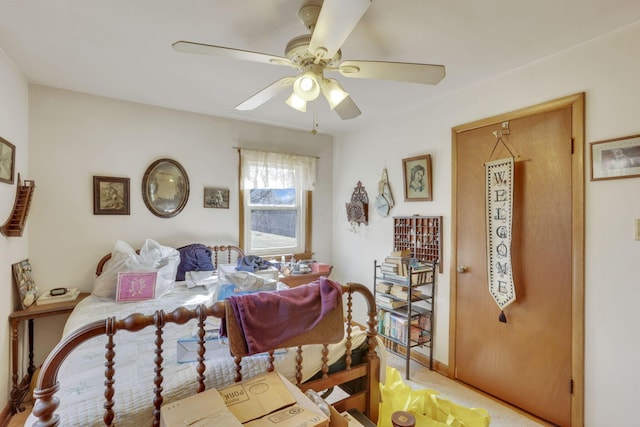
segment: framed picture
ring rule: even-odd
[[[157,278],[157,272],[153,271],[154,272],[118,272],[116,302],[130,302],[148,300],[154,298]]]
[[[621,178],[636,177],[640,176],[640,134],[625,137],[593,142],[590,144],[591,150],[591,181],[600,180]]]
[[[404,189],[405,201],[432,201],[432,195],[431,162],[430,155],[423,155],[415,157],[403,159],[403,167]]]
[[[182,211],[188,201],[189,191],[189,180],[186,171],[177,161],[170,159],[161,159],[152,163],[147,169],[143,177],[142,186],[142,194],[144,202],[148,209],[155,215],[159,217],[166,218],[173,217]]]
[[[130,178],[123,178],[100,176],[93,176],[93,211],[94,215],[130,215],[130,191],[129,186],[130,182]]]
[[[0,182],[12,184],[14,183],[15,154],[15,146],[6,140],[0,137]]]
[[[29,260],[26,259],[12,265],[13,276],[20,302],[20,306],[22,309],[26,309],[34,303],[38,296],[37,288],[33,279],[31,266]]]
[[[211,187],[204,187],[204,208],[222,208],[229,209],[229,190],[227,189]]]

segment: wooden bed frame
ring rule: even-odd
[[[114,377],[116,369],[116,354],[113,336],[120,330],[136,332],[151,326],[155,327],[155,366],[151,369],[155,371],[153,394],[149,399],[153,404],[154,426],[159,426],[160,410],[163,402],[163,328],[170,323],[183,324],[192,319],[197,319],[199,341],[197,350],[198,358],[196,370],[198,374],[194,381],[194,393],[205,391],[205,357],[205,321],[209,315],[224,319],[226,310],[225,302],[217,302],[210,306],[200,305],[193,309],[181,307],[169,312],[159,310],[152,314],[132,314],[122,319],[112,317],[87,324],[70,334],[54,348],[41,367],[34,395],[33,415],[39,420],[33,425],[42,427],[64,425],[56,411],[60,403],[55,393],[60,389],[58,374],[60,366],[71,352],[81,344],[94,337],[102,335],[107,337],[105,357],[105,377],[95,379],[105,383],[103,425],[111,426],[115,417],[114,404]],[[344,368],[334,372],[328,364],[328,344],[316,340],[317,331],[311,331],[288,341],[289,347],[297,348],[296,367],[296,385],[303,391],[310,389],[320,392],[343,386],[349,395],[332,404],[340,412],[350,409],[358,409],[374,422],[377,422],[380,397],[379,385],[381,365],[376,349],[378,345],[376,310],[375,300],[371,292],[366,286],[355,283],[343,284],[343,295],[346,299],[345,308],[346,336],[346,352],[343,358]],[[368,318],[366,327],[367,343],[362,363],[352,366],[353,351],[351,341],[353,328],[359,327],[352,319],[353,294],[360,294],[366,301]],[[304,350],[309,343],[322,344],[322,370],[314,379],[301,383]],[[235,356],[235,381],[242,381],[241,357]],[[274,371],[274,350],[269,352],[269,371]],[[99,275],[109,256],[100,261],[97,271]],[[216,263],[218,253],[216,249]]]

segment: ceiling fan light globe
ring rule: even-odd
[[[306,112],[306,108],[307,102],[306,100],[298,96],[294,91],[285,102],[288,105],[292,108],[301,112]]]
[[[315,100],[318,96],[320,92],[320,85],[317,78],[316,74],[311,71],[307,71],[299,76],[295,81],[293,90],[296,95],[306,101],[310,101]]]
[[[327,100],[332,110],[338,105],[345,99],[350,95],[343,89],[338,81],[334,79],[326,79],[321,82],[321,87],[323,94]]]

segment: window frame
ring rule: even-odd
[[[301,217],[301,224],[299,224],[304,236],[300,245],[303,249],[302,253],[298,251],[294,253],[278,251],[250,251],[248,239],[250,232],[250,209],[247,205],[247,201],[245,191],[251,191],[242,189],[242,149],[238,149],[239,158],[238,169],[239,231],[239,246],[248,254],[252,254],[276,259],[284,255],[287,258],[293,256],[297,259],[310,259],[313,257],[312,244],[312,215],[313,203],[312,190],[308,190],[297,188],[301,198],[300,204],[303,211]]]

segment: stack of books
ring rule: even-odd
[[[401,299],[407,300],[409,295],[407,287],[401,285],[395,284],[390,287],[389,293]],[[422,291],[416,288],[411,289],[412,301],[420,300],[422,295]]]
[[[408,302],[399,300],[392,297],[387,294],[381,294],[377,293],[376,296],[376,305],[380,308],[390,310],[396,309],[408,305]]]
[[[386,273],[396,276],[407,277],[407,269],[408,263],[410,259],[410,251],[408,250],[392,251],[385,259],[381,265],[381,272]]]

